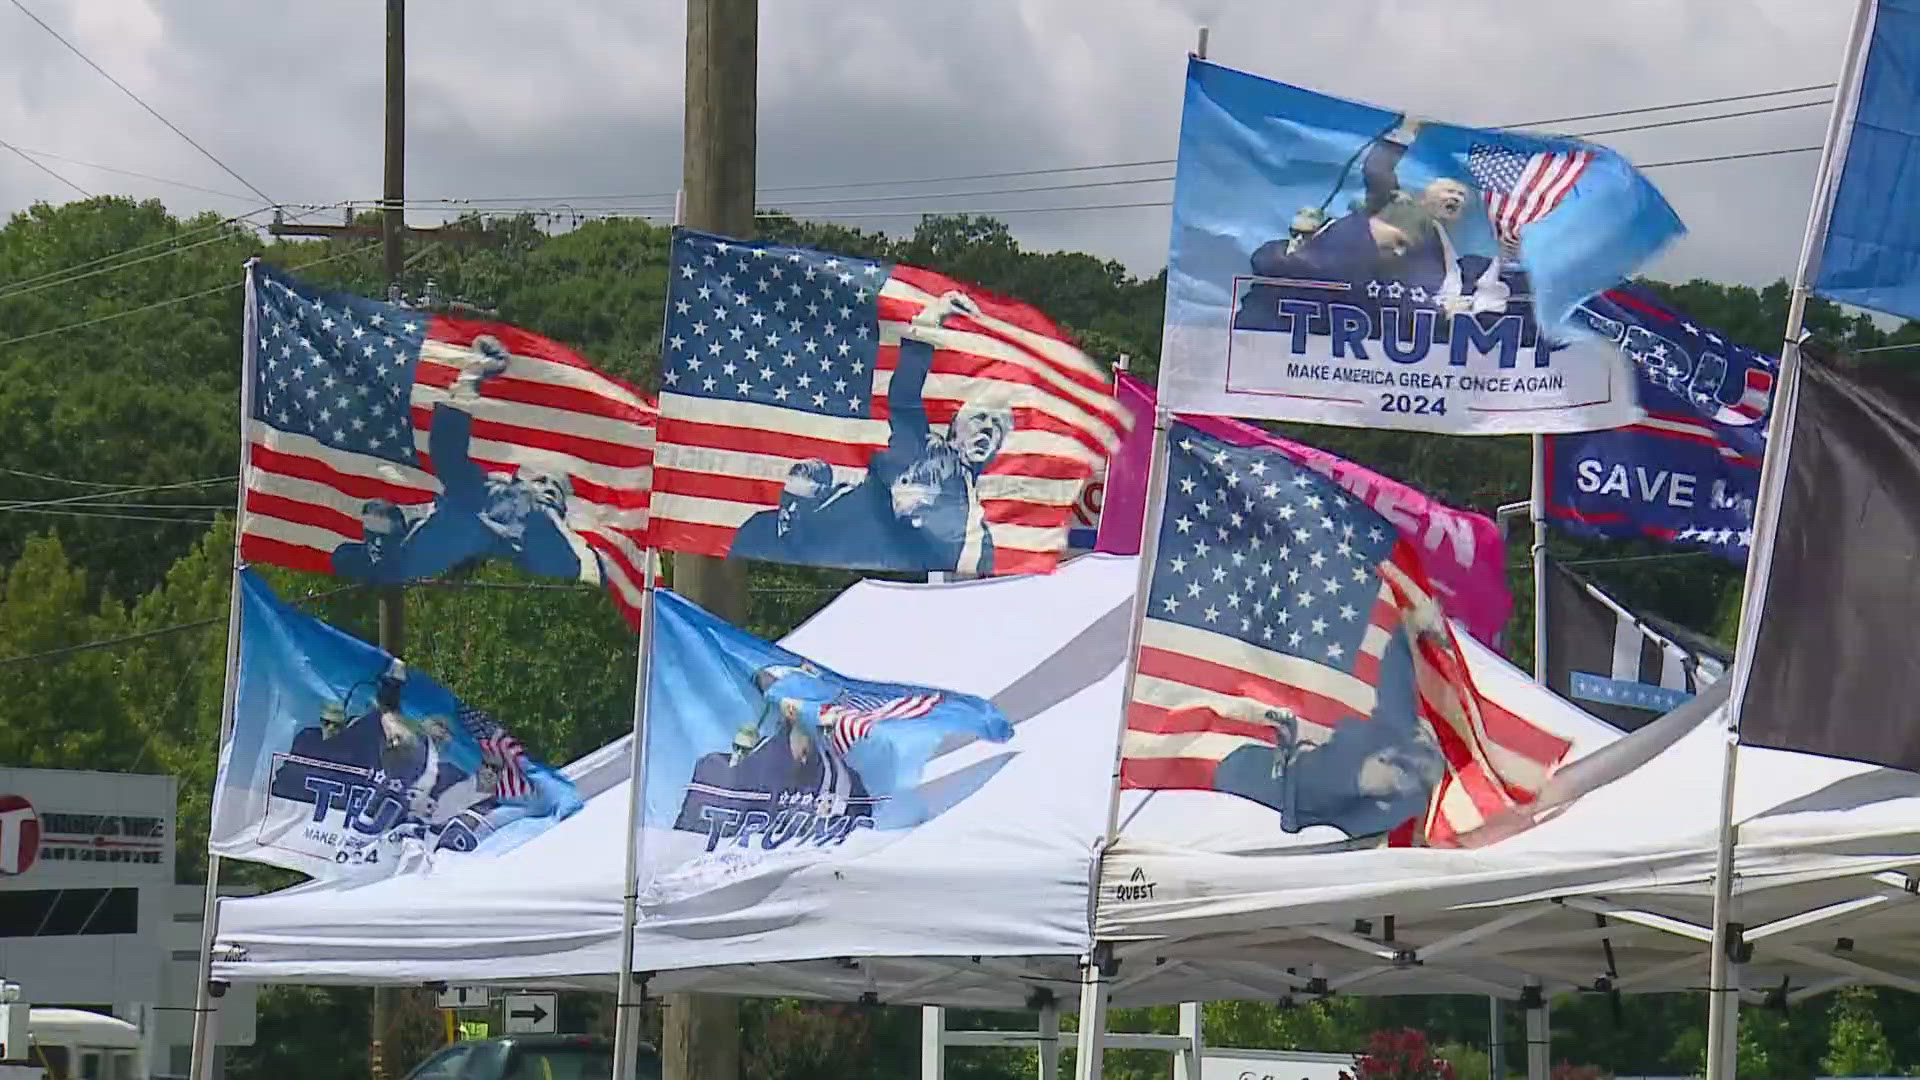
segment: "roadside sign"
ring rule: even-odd
[[[480,986],[450,986],[439,994],[438,1007],[445,1009],[467,1009],[486,1008],[490,1003],[490,993],[487,987]]]
[[[553,1033],[557,1031],[557,993],[525,993],[507,995],[503,998],[505,1030],[508,1034],[530,1034]]]

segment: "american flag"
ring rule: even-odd
[[[951,292],[971,301],[936,325],[912,331],[935,348],[923,392],[926,430],[920,441],[936,440],[963,405],[991,407],[1012,418],[1007,439],[978,478],[969,536],[983,526],[992,544],[992,573],[1050,572],[1066,540],[1075,498],[1127,429],[1128,416],[1114,399],[1111,378],[1041,314],[1025,305],[996,300],[929,271],[768,243],[742,242],[678,229],[672,244],[652,534],[660,548],[726,555],[744,521],[777,505],[794,465],[818,460],[840,490],[858,484],[892,436],[889,388],[900,365],[902,333],[916,316]],[[822,561],[818,564],[871,569],[956,569],[948,566]],[[878,537],[881,522],[851,532]]]
[[[944,696],[936,691],[885,698],[875,695],[847,692],[820,710],[821,724],[828,729],[831,745],[843,755],[857,742],[871,733],[877,724],[891,719],[927,716],[942,700]]]
[[[1521,228],[1548,216],[1572,190],[1594,156],[1593,151],[1574,149],[1528,152],[1493,144],[1474,144],[1469,151],[1468,170],[1476,185],[1483,191],[1489,218],[1498,239],[1507,250],[1518,250]]]
[[[502,798],[527,798],[533,790],[527,776],[528,756],[522,743],[484,711],[462,704],[458,713],[459,722],[480,747],[484,764],[494,769],[496,777],[495,795]]]
[[[630,622],[638,619],[652,460],[653,408],[636,390],[596,370],[566,347],[514,326],[453,318],[312,287],[256,262],[248,278],[253,409],[245,424],[249,451],[240,548],[245,559],[310,571],[363,577],[367,559],[350,560],[368,541],[366,522],[390,515],[395,538],[416,536],[447,488],[443,480],[455,463],[434,463],[429,451],[436,414],[446,416],[468,435],[462,473],[497,491],[517,476],[552,477],[565,513],[557,563],[584,580],[603,583]],[[371,564],[410,567],[392,573],[423,577],[442,570],[421,544],[419,556]],[[523,491],[510,491],[506,501],[533,502]]]
[[[1427,844],[1449,844],[1502,808],[1531,800],[1569,745],[1479,696],[1411,543],[1393,524],[1320,474],[1269,448],[1234,446],[1176,421],[1171,427],[1167,486],[1122,760],[1123,787],[1211,790],[1221,761],[1240,747],[1280,743],[1274,715],[1291,712],[1300,744],[1324,744],[1337,725],[1376,722],[1385,653],[1396,635],[1410,635],[1417,721],[1433,734],[1445,771],[1412,835]]]

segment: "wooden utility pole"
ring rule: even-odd
[[[758,0],[687,0],[682,222],[687,226],[749,239],[754,227],[756,172],[757,52]],[[739,1080],[741,1053],[738,1000],[717,995],[677,994],[666,997],[662,1031],[664,1080]],[[748,594],[744,562],[676,554],[674,562],[673,588],[716,615],[737,625],[747,620]]]
[[[382,232],[383,267],[389,301],[398,301],[404,262],[405,30],[405,0],[386,0],[385,135]],[[372,1080],[397,1080],[400,1071],[388,1056],[390,1030],[393,1024],[396,989],[377,985],[373,992],[370,1058]],[[400,586],[387,586],[378,591],[378,644],[389,656],[402,656],[404,636],[404,598]]]

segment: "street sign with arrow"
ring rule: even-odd
[[[505,1030],[508,1034],[534,1034],[553,1033],[557,1031],[557,993],[524,993],[507,995],[503,999]]]

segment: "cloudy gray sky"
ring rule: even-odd
[[[1826,83],[1835,78],[1850,4],[1784,0],[1142,0],[971,0],[964,2],[761,0],[759,177],[763,189],[1152,161],[1173,156],[1184,58],[1202,22],[1212,27],[1211,59],[1299,85],[1466,124],[1509,124]],[[683,0],[413,0],[409,16],[409,196],[504,199],[505,206],[564,196],[577,208],[667,209],[679,178]],[[20,0],[275,201],[322,203],[378,196],[384,5],[377,0]],[[161,198],[176,211],[254,209],[261,201],[123,95],[8,2],[0,2],[0,139],[29,150],[84,189]],[[1789,273],[1800,242],[1815,153],[1658,169],[1651,174],[1691,228],[1652,270],[1661,276],[1766,282]],[[769,191],[762,201],[871,228],[908,229],[920,210],[1068,207],[1165,201],[1170,184],[1136,183],[992,196],[967,192],[1168,177],[1167,164],[1121,169],[900,186]],[[1007,213],[1025,246],[1092,250],[1148,274],[1164,265],[1168,210],[1150,207]],[[1601,137],[1641,163],[1818,144],[1827,114],[1818,107]],[[76,193],[13,154],[0,149],[0,204],[10,211]],[[1565,126],[1574,132],[1824,99],[1825,91]],[[240,195],[232,198],[101,170],[99,164]]]

